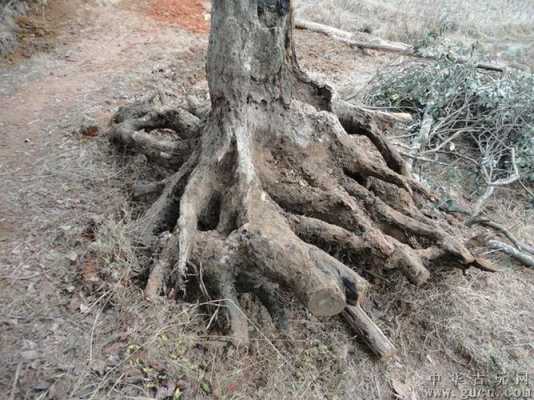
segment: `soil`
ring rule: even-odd
[[[2,305],[0,349],[0,388],[5,397],[9,397],[17,366],[21,364],[13,399],[35,397],[65,373],[76,380],[86,372],[87,345],[92,324],[88,314],[81,314],[84,302],[71,287],[79,282],[80,258],[88,244],[79,233],[94,215],[106,215],[117,198],[116,171],[106,158],[106,142],[103,133],[112,113],[119,106],[155,90],[147,87],[146,83],[174,81],[164,88],[178,96],[204,77],[203,67],[207,38],[157,21],[146,15],[137,2],[117,4],[111,1],[53,0],[45,18],[44,26],[54,27],[54,34],[42,35],[39,47],[26,44],[0,66],[0,127],[2,139],[0,145],[0,178],[2,185],[0,196],[0,301]],[[57,399],[65,399],[78,390],[72,378],[65,384],[56,384]],[[99,134],[95,138],[79,135],[80,126],[87,123],[99,126]],[[179,71],[179,80],[174,80],[170,61]],[[117,327],[117,319],[106,325]],[[39,13],[27,19],[41,18]]]
[[[208,1],[204,0],[153,0],[150,6],[150,16],[158,20],[166,23],[175,24],[191,32],[200,33],[206,33],[209,29],[209,24]]]

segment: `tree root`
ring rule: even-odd
[[[252,292],[259,298],[281,330],[287,328],[287,318],[278,291],[290,289],[316,317],[342,316],[380,358],[389,358],[396,353],[395,348],[362,309],[369,284],[362,276],[374,268],[398,269],[416,286],[424,284],[430,277],[430,268],[437,259],[448,258],[463,267],[480,265],[467,249],[419,211],[412,200],[416,187],[385,140],[377,136],[379,125],[368,119],[364,134],[369,137],[384,159],[380,162],[367,157],[366,149],[358,148],[334,114],[295,102],[288,109],[281,107],[274,112],[254,106],[254,122],[234,120],[232,114],[222,117],[213,112],[201,119],[188,112],[153,112],[147,109],[121,110],[115,118],[110,134],[113,142],[131,150],[145,153],[156,162],[160,162],[162,153],[172,155],[164,165],[171,171],[169,177],[160,182],[138,185],[135,192],[137,196],[160,192],[159,197],[138,221],[136,235],[138,242],[160,254],[152,266],[145,289],[147,300],[169,292],[184,292],[187,269],[195,265],[197,275],[210,294],[225,300],[225,312],[234,343],[244,345],[249,342],[248,319],[239,307],[239,293]],[[150,129],[172,129],[171,139],[154,139]],[[404,203],[381,199],[388,190],[403,193]],[[379,192],[370,188],[372,179],[386,185]],[[358,266],[347,262],[347,253],[350,260],[357,260]]]
[[[364,135],[368,137],[382,155],[387,165],[392,171],[405,176],[409,176],[409,171],[406,163],[395,147],[388,141],[384,135],[385,130],[389,129],[394,125],[400,123],[407,123],[411,121],[411,117],[409,114],[393,113],[389,113],[373,110],[366,109],[339,99],[334,98],[331,103],[332,110],[337,116],[344,129],[350,134]]]
[[[112,120],[112,125],[109,133],[110,139],[114,144],[145,154],[148,158],[171,168],[179,167],[195,147],[199,134],[200,120],[192,114],[183,109],[169,110],[162,112],[150,111],[144,106],[135,105],[129,108],[121,108]],[[157,129],[166,129],[174,132],[171,138],[166,137],[157,138],[147,132]]]
[[[486,218],[477,218],[469,221],[468,225],[472,225],[477,224],[491,228],[498,232],[503,234],[516,248],[517,250],[527,252],[534,256],[534,247],[527,244],[518,240],[509,230],[502,225],[490,220]]]
[[[355,306],[349,306],[344,310],[343,315],[344,318],[351,327],[358,335],[377,356],[384,360],[388,360],[397,354],[396,348],[375,323],[369,317],[361,307],[359,304]]]

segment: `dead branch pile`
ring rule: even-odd
[[[437,62],[412,62],[395,65],[379,73],[368,86],[364,99],[367,104],[392,110],[413,113],[415,122],[410,128],[409,137],[412,146],[405,152],[414,159],[436,160],[440,152],[467,160],[477,172],[482,188],[492,188],[512,183],[521,177],[530,180],[534,179],[534,75],[518,71],[495,73],[483,72],[473,64],[458,64],[445,59]]]

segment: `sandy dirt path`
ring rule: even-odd
[[[95,321],[79,312],[72,313],[72,285],[78,274],[77,262],[68,251],[84,247],[75,236],[91,214],[104,215],[112,206],[118,173],[104,153],[100,158],[97,153],[106,150],[103,134],[110,115],[120,105],[152,92],[151,83],[168,79],[176,83],[170,89],[178,95],[188,85],[203,74],[203,62],[207,39],[206,34],[193,34],[176,25],[164,23],[146,15],[143,2],[53,0],[48,23],[56,25],[57,36],[50,51],[33,55],[14,64],[1,64],[0,69],[0,326],[0,391],[6,399],[11,395],[13,382],[16,376],[15,398],[33,398],[57,381],[65,383],[51,387],[58,399],[79,396],[92,342],[91,331]],[[101,126],[99,138],[86,138],[78,134],[79,127],[87,121]],[[171,64],[185,65],[178,75],[167,67]]]

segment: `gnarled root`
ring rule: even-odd
[[[291,291],[316,316],[326,317],[341,314],[379,357],[388,358],[395,354],[395,348],[361,308],[370,284],[362,277],[376,268],[398,269],[416,286],[428,281],[432,265],[437,259],[446,258],[464,267],[480,265],[462,244],[420,212],[411,199],[416,189],[390,146],[375,136],[379,127],[372,127],[374,134],[366,134],[384,159],[378,161],[367,156],[368,150],[348,134],[334,114],[295,101],[288,107],[273,103],[263,107],[253,103],[234,114],[210,113],[203,127],[198,118],[186,111],[174,112],[123,112],[114,119],[111,135],[113,142],[143,152],[156,161],[166,158],[165,166],[174,172],[162,182],[145,185],[138,190],[139,195],[157,192],[160,196],[139,221],[138,239],[146,246],[159,249],[145,288],[145,297],[152,299],[172,289],[184,290],[186,271],[194,265],[199,279],[212,295],[225,300],[225,309],[234,342],[240,345],[248,343],[248,322],[239,305],[239,293],[250,292],[255,293],[281,329],[287,328],[287,318],[279,294],[280,288]],[[149,131],[156,129],[172,129],[171,139],[154,139]],[[372,180],[383,182],[382,190],[373,190]],[[400,197],[390,196],[383,200],[385,192],[403,193]],[[394,200],[401,197],[407,200],[401,203]],[[348,106],[344,113],[355,111]]]
[[[162,111],[150,110],[148,105],[142,103],[127,107],[121,107],[112,120],[109,136],[113,143],[132,150],[145,154],[149,159],[171,168],[177,168],[186,160],[188,156],[197,145],[200,128],[200,121],[196,116],[181,108]],[[149,133],[155,130],[167,130],[166,135],[155,136]]]

